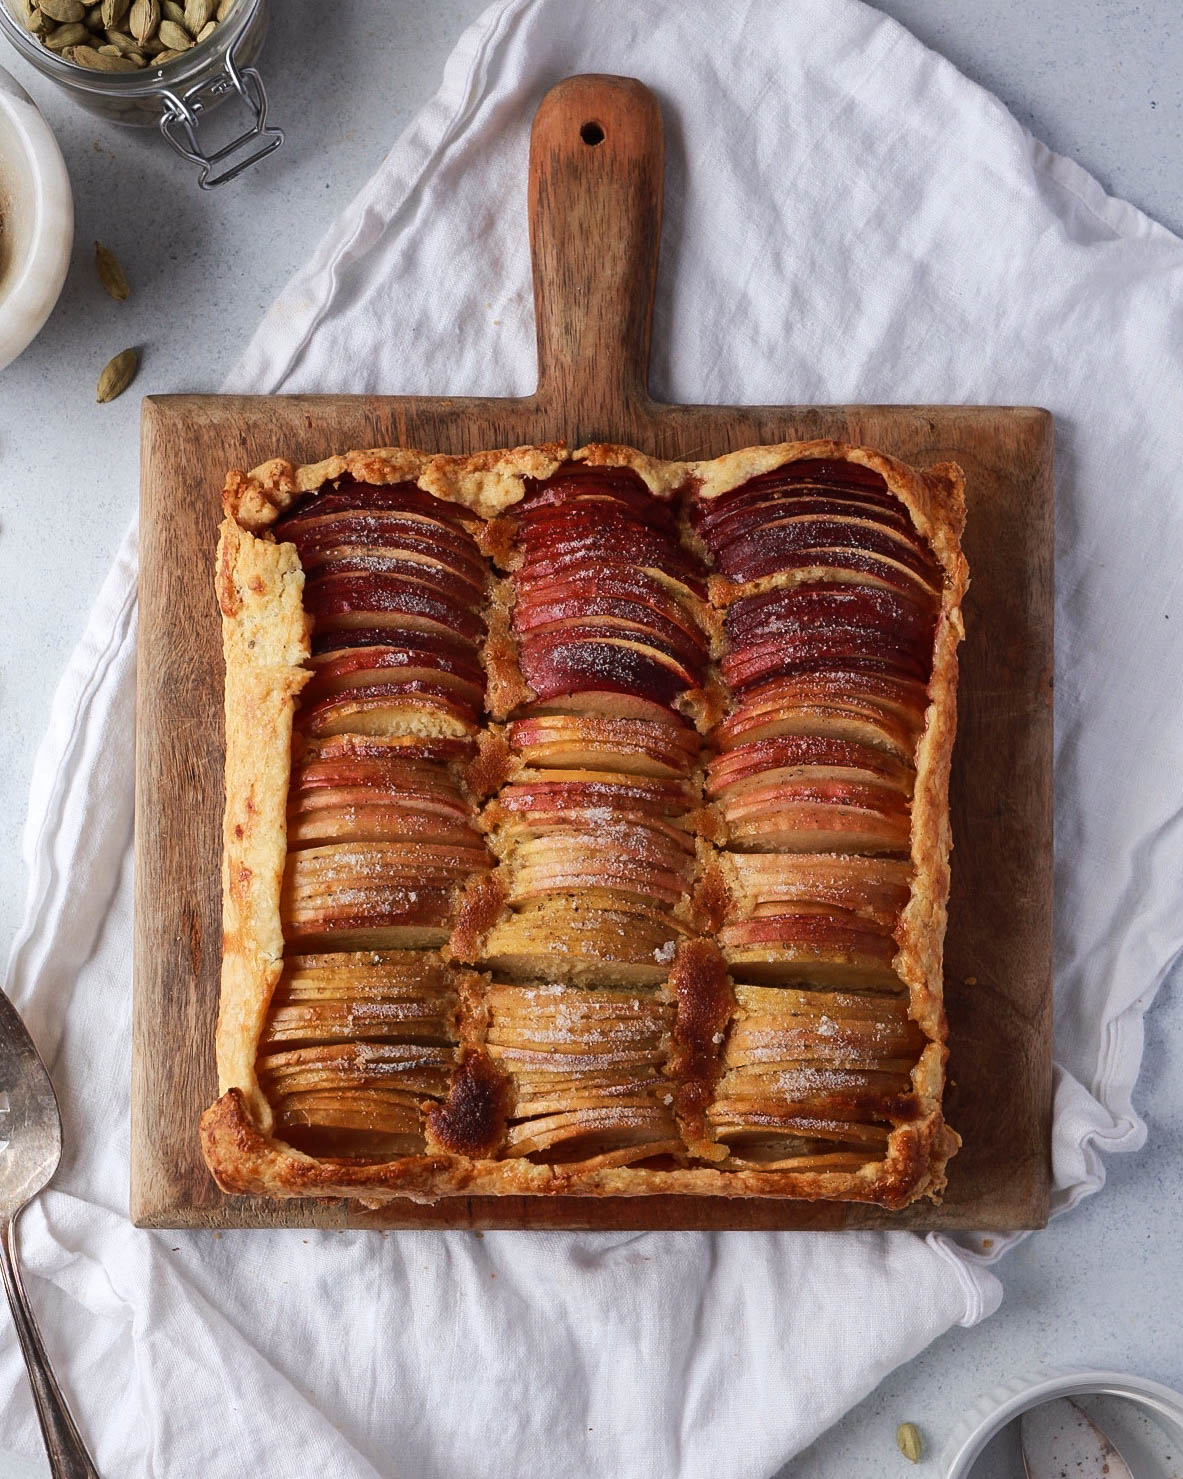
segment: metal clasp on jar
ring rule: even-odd
[[[201,82],[179,95],[168,88],[161,88],[164,109],[159,126],[164,137],[177,152],[199,166],[199,187],[208,190],[232,180],[252,165],[281,146],[284,140],[283,130],[267,124],[267,99],[264,83],[254,67],[239,68],[232,51],[226,55],[222,72],[212,79]],[[198,136],[203,114],[232,91],[236,92],[251,112],[254,124],[250,129],[211,153],[204,151]]]

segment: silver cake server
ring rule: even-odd
[[[51,1181],[61,1157],[61,1118],[49,1076],[20,1017],[5,994],[0,991],[0,1269],[26,1364],[53,1479],[99,1479],[51,1370],[21,1281],[17,1257],[15,1226],[20,1211]]]

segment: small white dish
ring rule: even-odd
[[[14,360],[37,335],[58,300],[69,265],[74,233],[73,200],[66,167],[54,135],[31,99],[7,72],[0,68],[0,370]]]
[[[1129,1374],[1094,1370],[1052,1370],[1005,1383],[976,1402],[956,1428],[940,1459],[942,1479],[969,1479],[976,1461],[993,1438],[1022,1413],[1041,1403],[1063,1397],[1119,1397],[1152,1417],[1176,1438],[1176,1447],[1183,1443],[1183,1395],[1151,1380]]]

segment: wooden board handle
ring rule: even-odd
[[[661,224],[665,134],[655,95],[635,79],[602,75],[568,77],[549,91],[536,113],[531,136],[528,195],[539,372],[538,400],[574,437],[618,439],[628,410],[647,400],[649,343]]]

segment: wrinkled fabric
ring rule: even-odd
[[[566,73],[601,71],[638,75],[661,97],[668,136],[663,256],[655,315],[652,391],[663,400],[772,403],[834,401],[1037,403],[1057,415],[1057,838],[1055,1207],[1062,1211],[1104,1183],[1103,1151],[1138,1148],[1145,1132],[1132,1106],[1146,1008],[1183,946],[1183,810],[1177,781],[1183,695],[1176,680],[1183,420],[1183,243],[1031,138],[996,101],[893,23],[852,0],[720,5],[702,0],[515,0],[493,7],[459,42],[439,91],[265,319],[227,387],[233,390],[523,394],[534,386],[533,325],[524,194],[529,122],[544,91]],[[946,1238],[894,1234],[148,1233],[127,1222],[136,541],[132,531],[60,688],[35,771],[25,849],[30,878],[28,916],[11,961],[9,988],[48,1055],[62,1101],[68,1151],[56,1184],[24,1217],[24,1250],[32,1298],[102,1472],[124,1476],[222,1475],[466,1476],[762,1479],[950,1325],[975,1323],[997,1307],[1001,1286],[981,1255]],[[0,1441],[32,1454],[38,1442],[13,1339],[0,1333]]]

